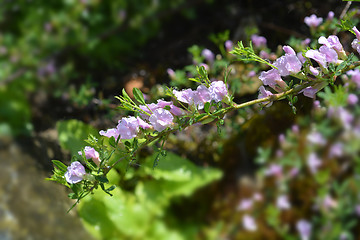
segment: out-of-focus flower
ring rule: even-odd
[[[289,201],[288,202],[288,197],[285,195],[282,195],[278,196],[278,197],[276,201],[276,205],[278,209],[287,210],[285,209],[290,209],[291,207],[291,205]]]
[[[258,99],[259,97],[259,99],[267,97],[273,95],[270,91],[268,91],[263,87],[265,86],[260,86],[259,91]],[[267,105],[265,106],[270,107],[273,103],[269,101],[269,102],[265,102],[265,104],[267,103]]]
[[[84,175],[86,174],[84,166],[79,162],[77,161],[73,162],[72,162],[70,166],[67,168],[67,172],[65,172],[65,178],[68,183],[73,184],[80,182],[83,178]]]
[[[257,226],[255,221],[253,217],[248,215],[244,215],[242,219],[243,226],[246,230],[251,231],[255,231],[257,230]]]
[[[238,210],[248,210],[252,208],[253,204],[253,200],[251,199],[244,199],[238,204],[237,209]]]
[[[265,169],[265,175],[268,176],[276,176],[278,177],[282,176],[283,169],[281,165],[273,163]]]
[[[329,11],[328,15],[327,16],[327,20],[330,21],[334,18],[334,14],[335,15],[333,11]]]
[[[233,42],[229,40],[226,40],[228,41],[224,41],[226,42],[224,43],[226,51],[229,52],[233,49]]]
[[[350,80],[356,84],[358,89],[359,87],[360,89],[360,70],[358,69],[353,69],[355,70],[350,70],[346,72],[349,76],[350,74]]]
[[[308,157],[307,160],[307,164],[312,174],[315,174],[318,170],[318,168],[322,165],[322,161],[319,158],[315,153],[311,153]]]
[[[205,59],[208,63],[212,63],[213,62],[215,57],[213,52],[211,50],[207,49],[203,49],[202,53],[201,54]]]
[[[348,104],[353,105],[354,105],[358,102],[358,98],[357,95],[356,95],[352,93],[350,94],[349,95],[347,100],[348,102]]]
[[[319,17],[319,18],[314,14],[313,14],[309,17],[305,17],[304,20],[305,24],[309,26],[311,28],[315,28],[319,26],[323,21],[323,18]]]
[[[173,69],[169,68],[168,67],[167,72],[168,74],[171,79],[175,79],[176,75],[175,77],[175,71]]]
[[[326,144],[326,140],[321,133],[320,133],[316,131],[313,131],[307,135],[307,140],[308,142],[316,145],[323,146]]]
[[[86,159],[92,159],[95,164],[99,166],[99,165],[101,161],[99,157],[99,153],[93,148],[89,146],[85,146],[84,151]],[[78,154],[81,155],[82,155],[82,151],[79,151]]]
[[[332,158],[337,157],[341,157],[343,154],[343,144],[340,142],[334,144],[330,147],[329,152],[329,157]]]
[[[254,46],[258,48],[265,47],[267,43],[267,41],[265,37],[254,34],[254,35],[251,36],[251,40]]]
[[[323,200],[322,203],[322,207],[327,210],[331,208],[336,208],[338,205],[337,201],[334,200],[330,195],[326,195]]]
[[[299,220],[296,224],[296,228],[301,238],[301,240],[309,240],[310,238],[312,227],[311,223],[307,221],[302,219],[303,220]]]

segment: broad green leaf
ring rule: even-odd
[[[142,104],[146,105],[144,104],[146,104],[144,99],[143,94],[138,88],[133,88],[133,94],[135,99]]]

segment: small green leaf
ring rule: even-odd
[[[109,143],[112,147],[116,148],[117,146],[117,144],[115,139],[112,135],[109,139]]]
[[[131,98],[129,96],[126,92],[125,89],[122,89],[122,92],[123,98],[129,102],[132,102]]]
[[[109,181],[106,177],[106,176],[101,175],[99,176],[94,177],[97,178],[95,179],[102,183],[108,183]]]
[[[135,99],[142,104],[146,104],[145,101],[144,96],[143,98],[143,93],[137,88],[133,88],[133,94]]]
[[[207,113],[211,112],[210,111],[210,104],[211,106],[210,102],[206,102],[204,106],[204,111]]]
[[[77,194],[73,193],[69,193],[68,196],[70,199],[77,199],[78,198]]]
[[[53,163],[60,171],[65,173],[67,170],[67,166],[60,161],[56,160],[52,160]]]

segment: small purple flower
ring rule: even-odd
[[[320,73],[318,69],[312,66],[310,66],[309,69],[311,73],[315,76],[319,75],[319,73]]]
[[[153,127],[151,125],[147,123],[139,117],[137,117],[138,122],[138,126],[143,129],[148,129]]]
[[[360,41],[360,32],[355,26],[351,29],[353,30],[355,34],[357,39]]]
[[[99,133],[100,135],[108,137],[108,138],[113,137],[116,139],[119,137],[119,133],[117,128],[110,128],[112,129],[108,129],[105,131],[103,130],[99,131]]]
[[[301,70],[302,66],[302,64],[295,54],[284,54],[286,55],[279,58],[275,61],[274,66],[277,67],[278,70],[280,75],[283,76],[288,76],[288,75],[297,73]]]
[[[314,14],[313,14],[309,17],[305,17],[304,20],[305,24],[309,26],[311,28],[315,28],[320,25],[323,21],[323,18],[319,17],[319,18]]]
[[[210,86],[209,89],[210,95],[212,100],[216,101],[214,102],[219,102],[223,100],[223,99],[228,93],[227,87],[223,81],[213,81]]]
[[[350,94],[349,95],[347,100],[348,102],[348,104],[353,105],[354,105],[358,102],[358,98],[357,95],[356,95],[352,93]]]
[[[211,94],[209,89],[205,86],[203,85],[199,85],[196,91],[194,91],[193,99],[195,106],[197,106],[198,109],[203,109],[206,102],[210,102],[212,98],[211,99]]]
[[[201,54],[205,59],[208,63],[212,63],[213,62],[215,57],[213,52],[211,50],[207,49],[203,49],[202,53]]]
[[[358,39],[354,39],[351,44],[352,48],[358,52],[360,55],[360,43]]]
[[[296,228],[299,233],[301,240],[309,240],[311,235],[312,227],[311,223],[305,220],[299,220],[296,224]]]
[[[264,59],[270,59],[270,57],[269,53],[265,52],[267,51],[261,50],[259,54],[260,57]]]
[[[324,146],[326,144],[326,140],[321,133],[320,133],[316,131],[313,131],[307,135],[307,140],[309,143],[321,146]]]
[[[274,176],[281,177],[283,172],[283,169],[281,165],[277,164],[273,164],[275,163],[271,164],[266,170],[265,168],[265,175],[268,176]]]
[[[259,91],[258,99],[264,98],[269,96],[274,95],[269,91],[268,91],[263,87],[265,86],[260,86]],[[270,102],[266,102],[265,104],[267,103],[267,105],[265,106],[270,107],[273,103],[269,101]]]
[[[139,131],[139,125],[138,120],[137,118],[130,116],[132,117],[125,117],[120,120],[119,119],[119,123],[117,126],[118,131],[121,139],[131,139],[137,136],[137,135]]]
[[[333,11],[329,11],[327,16],[327,20],[330,21],[334,18],[334,14],[335,15]]]
[[[254,71],[250,71],[247,75],[247,77],[252,78],[250,77],[255,77],[256,76],[256,72]]]
[[[174,118],[172,114],[167,110],[159,108],[160,109],[156,109],[150,117],[149,120],[151,124],[154,128],[155,130],[160,132],[167,128],[167,127],[171,127],[174,124],[173,121]]]
[[[260,81],[261,79],[264,85],[267,85],[274,89],[275,91],[280,92],[281,92],[287,88],[287,84],[282,80],[279,71],[276,69],[272,69],[267,71],[262,71],[259,77]]]
[[[330,148],[329,153],[329,157],[332,158],[337,157],[341,157],[343,154],[343,144],[338,142],[338,143],[333,144]]]
[[[307,162],[307,164],[312,174],[315,174],[318,170],[318,169],[322,164],[321,160],[318,157],[315,153],[311,153],[308,157]]]
[[[295,55],[296,55],[296,53],[293,48],[290,48],[292,47],[285,45],[287,46],[283,46],[283,49],[286,54]]]
[[[288,197],[286,195],[282,195],[278,197],[276,201],[276,205],[278,209],[284,210],[292,208],[291,207],[291,205],[289,201],[288,202]]]
[[[326,195],[324,199],[322,200],[322,204],[321,204],[323,208],[328,210],[328,209],[332,208],[336,208],[338,205],[337,201],[334,200],[330,195]]]
[[[193,103],[193,99],[194,93],[192,89],[186,89],[181,91],[173,90],[173,93],[178,101],[189,104],[191,104]]]
[[[67,167],[67,171],[64,175],[66,180],[69,184],[74,184],[79,182],[84,178],[82,177],[86,174],[84,166],[79,162],[77,161],[74,162],[73,161],[69,167]]]
[[[252,208],[253,204],[253,199],[244,199],[238,204],[237,209],[238,210],[248,210]]]
[[[225,45],[224,43],[227,52],[231,51],[233,48],[233,42],[229,40],[225,41]]]
[[[310,86],[306,88],[301,92],[305,95],[304,96],[311,98],[315,98],[315,96],[318,91],[318,90]]]
[[[324,54],[326,58],[326,61],[330,63],[330,62],[332,63],[336,63],[338,60],[338,55],[336,51],[335,50],[330,48],[326,46],[322,46],[319,48],[319,52]]]
[[[350,80],[356,84],[358,89],[359,87],[360,89],[360,70],[358,69],[353,69],[355,70],[351,70],[346,73],[349,75],[350,75]]]
[[[242,220],[243,226],[246,230],[251,231],[255,231],[257,230],[257,226],[255,221],[254,218],[246,214],[246,215],[243,216]]]
[[[309,44],[310,44],[311,40],[310,38],[307,38],[301,42],[301,45],[305,46]]]
[[[89,146],[85,146],[84,151],[86,159],[92,159],[95,164],[99,166],[99,165],[101,161],[99,157],[99,153],[93,148]],[[82,155],[82,151],[79,151],[78,154],[81,155]]]
[[[303,55],[302,52],[298,52],[300,53],[297,53],[297,56],[299,60],[302,64],[305,63],[306,59]]]
[[[168,74],[171,79],[175,79],[176,75],[175,76],[175,71],[173,69],[169,68],[168,67],[167,72]]]
[[[339,38],[335,35],[330,35],[327,39],[323,36],[321,36],[318,40],[319,44],[321,44],[333,49],[336,51],[339,57],[339,58],[344,59],[342,58],[346,57],[346,54],[341,43],[340,44]]]
[[[327,67],[326,60],[326,55],[322,53],[321,54],[318,50],[314,50],[310,49],[312,50],[308,50],[305,55],[308,58],[310,58],[314,60],[320,65],[325,68]]]
[[[265,37],[254,34],[254,35],[251,36],[251,40],[255,47],[259,48],[264,47],[266,46],[267,42],[266,38]]]

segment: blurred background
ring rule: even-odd
[[[133,87],[140,88],[147,96],[150,102],[158,98],[166,85],[181,87],[187,86],[183,79],[190,76],[191,67],[202,62],[196,60],[202,49],[209,49],[216,55],[225,56],[223,44],[226,39],[235,44],[239,40],[248,41],[253,33],[267,38],[267,48],[274,52],[291,38],[304,39],[311,36],[310,30],[304,23],[304,18],[313,14],[325,18],[331,10],[339,17],[346,3],[339,0],[317,1],[299,1],[293,0],[279,1],[261,0],[257,1],[183,0],[170,1],[156,0],[149,1],[139,0],[126,1],[76,0],[51,1],[45,0],[3,0],[0,4],[0,200],[0,239],[92,239],[96,234],[86,231],[76,211],[66,212],[73,202],[67,198],[68,191],[63,186],[44,180],[52,174],[53,166],[51,160],[56,159],[68,164],[72,157],[84,144],[80,139],[85,139],[88,133],[113,127],[121,116],[126,114],[116,110],[117,101],[114,97],[124,88],[130,93]],[[189,197],[172,200],[167,206],[167,215],[171,213],[190,225],[194,221],[210,227],[221,218],[223,223],[216,225],[220,232],[231,232],[236,220],[230,217],[241,196],[245,196],[253,186],[245,176],[253,176],[258,166],[255,162],[259,146],[272,146],[277,144],[278,136],[295,123],[297,117],[308,114],[311,110],[312,102],[308,99],[299,99],[298,115],[283,113],[287,103],[280,103],[261,116],[246,111],[241,114],[255,116],[252,122],[240,116],[226,126],[231,130],[222,133],[231,135],[219,137],[216,147],[213,143],[217,138],[216,127],[194,130],[193,136],[183,132],[169,142],[168,149],[189,160],[197,166],[211,166],[221,171],[216,183],[191,193]],[[257,98],[258,84],[245,91],[239,86],[236,98],[241,101]],[[283,239],[265,229],[268,239]],[[131,191],[136,183],[127,181],[125,188]],[[210,239],[209,228],[199,238]],[[265,239],[258,236],[250,236],[246,239]],[[188,71],[178,71],[175,77],[170,70],[184,70]],[[82,221],[92,222],[82,214]],[[230,234],[229,239],[242,239]],[[247,122],[245,130],[238,126]],[[213,75],[222,75],[222,69]],[[238,72],[249,70],[239,67]],[[193,215],[195,209],[202,209]],[[219,68],[229,63],[225,61]],[[169,221],[175,226],[174,219]]]

